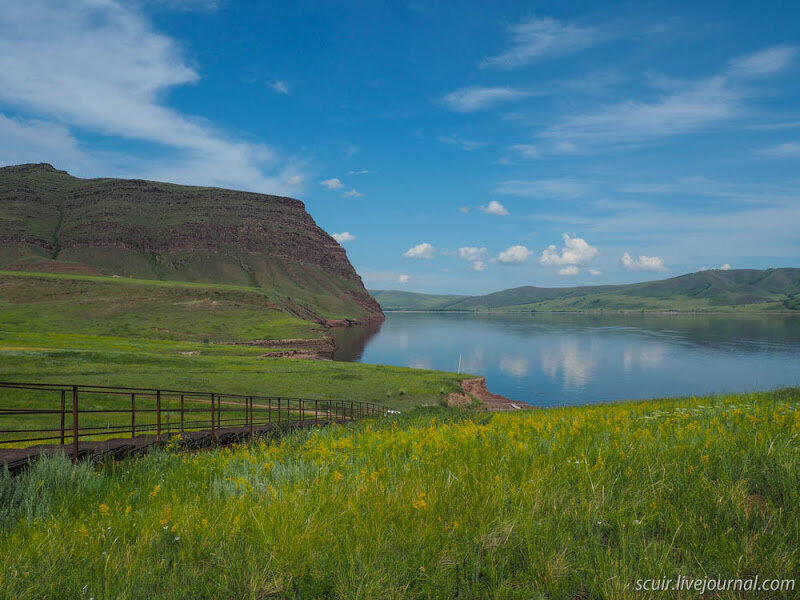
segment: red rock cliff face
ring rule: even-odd
[[[214,188],[201,188],[137,180],[79,179],[45,165],[23,165],[0,170],[0,266],[38,265],[38,269],[58,270],[58,263],[81,264],[105,274],[175,280],[257,286],[276,291],[292,310],[316,315],[323,320],[369,320],[383,317],[379,305],[369,296],[341,246],[316,224],[301,201],[290,198]]]

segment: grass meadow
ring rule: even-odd
[[[636,590],[636,579],[665,577],[796,578],[800,570],[800,410],[800,388],[742,395],[664,400],[492,414],[421,408],[400,416],[294,433],[273,444],[262,442],[195,453],[169,447],[116,463],[72,465],[63,458],[43,459],[21,476],[0,478],[0,596],[7,598],[525,598],[648,598],[654,595]],[[767,592],[755,597],[796,597],[796,592]],[[738,598],[742,592],[715,592],[707,598]],[[695,591],[667,594],[663,597],[699,597]]]

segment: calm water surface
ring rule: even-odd
[[[800,384],[800,315],[601,315],[529,314],[499,315],[444,313],[393,313],[379,326],[353,328],[338,332],[338,360],[452,371],[457,371],[460,357],[461,372],[485,375],[490,390],[514,399],[544,406],[592,403],[613,400],[752,391]]]

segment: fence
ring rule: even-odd
[[[148,435],[154,436],[157,444],[165,436],[193,431],[209,431],[212,444],[220,434],[234,430],[247,433],[252,438],[257,431],[266,427],[306,425],[348,421],[389,414],[389,410],[382,406],[360,401],[327,400],[124,387],[0,382],[0,448],[46,442],[64,447],[71,443],[73,459],[79,457],[80,441]]]

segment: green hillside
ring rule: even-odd
[[[436,310],[442,306],[470,298],[469,296],[461,295],[442,295],[422,294],[402,291],[388,290],[368,290],[374,299],[384,308],[389,307],[390,310]]]
[[[666,311],[765,310],[800,310],[800,268],[779,268],[764,270],[708,270],[663,280],[633,284],[560,288],[519,287],[481,296],[453,297],[400,292],[372,291],[384,310],[518,311],[656,310]]]
[[[368,294],[341,246],[315,223],[300,201],[295,199],[214,188],[194,187],[138,180],[102,179],[79,179],[45,164],[0,167],[0,270],[62,273],[233,285],[268,290],[282,310],[310,321],[380,318],[380,308]]]

